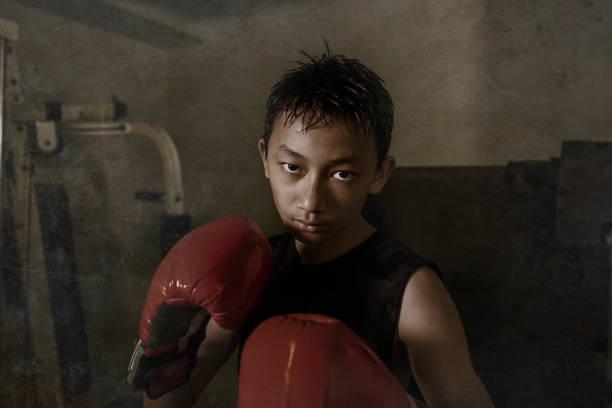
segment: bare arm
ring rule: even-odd
[[[151,401],[144,393],[143,398],[143,408],[167,408],[192,407],[206,386],[232,353],[237,344],[238,330],[228,330],[221,328],[212,318],[206,327],[206,339],[203,341],[198,350],[196,363],[191,375],[190,381],[157,399]]]
[[[411,278],[405,288],[398,326],[400,338],[407,348],[413,374],[429,407],[433,408],[446,407],[478,407],[489,408],[494,406],[486,389],[472,366],[465,333],[456,308],[450,296],[434,271],[427,267],[421,267]]]

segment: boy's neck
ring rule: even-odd
[[[330,240],[316,244],[311,244],[302,242],[297,239],[294,239],[296,249],[299,255],[301,263],[306,264],[317,264],[330,261],[348,252],[360,244],[377,230],[362,217],[358,221],[342,231]]]

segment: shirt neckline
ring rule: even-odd
[[[376,239],[384,234],[384,232],[378,229],[371,234],[353,248],[335,258],[321,263],[311,264],[303,264],[301,261],[295,245],[295,239],[291,234],[291,246],[294,257],[294,262],[298,264],[300,268],[307,269],[313,269],[320,268],[335,264],[342,261],[347,258],[348,258]]]

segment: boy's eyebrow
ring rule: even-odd
[[[291,149],[284,144],[278,146],[278,153],[284,153],[292,157],[297,159],[306,160],[306,158],[301,154]],[[329,161],[328,164],[330,165],[334,165],[342,163],[351,163],[359,161],[359,158],[355,156],[347,156],[345,157],[340,157]]]
[[[291,149],[287,146],[283,144],[279,146],[278,145],[278,149],[279,153],[284,153],[295,158],[300,159],[305,159],[305,157],[301,154]]]
[[[345,157],[340,157],[332,160],[327,164],[332,165],[358,162],[359,158],[355,156],[347,156]]]

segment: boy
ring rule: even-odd
[[[241,346],[254,328],[268,317],[296,312],[324,314],[340,319],[367,343],[404,386],[414,377],[428,407],[490,407],[494,405],[472,366],[465,334],[456,309],[449,295],[431,265],[367,222],[361,214],[367,195],[380,193],[394,168],[395,160],[388,153],[393,125],[393,104],[379,77],[356,60],[328,54],[312,58],[284,75],[274,87],[268,100],[264,135],[258,145],[266,176],[269,180],[276,208],[288,232],[270,239],[274,253],[275,269],[266,291],[239,334]],[[182,395],[185,401],[193,401],[231,352],[238,333],[220,329],[211,319],[206,337],[218,345],[201,347],[190,383],[155,401],[172,401],[173,396]]]

